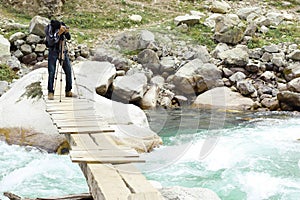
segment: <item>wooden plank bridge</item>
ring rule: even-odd
[[[94,102],[86,99],[78,98],[68,98],[64,97],[64,92],[62,92],[61,101],[59,101],[60,97],[59,92],[55,93],[54,100],[47,100],[47,74],[44,74],[42,83],[44,96],[46,103],[46,112],[48,112],[59,133],[65,135],[71,146],[70,154],[71,162],[78,163],[85,176],[92,196],[94,200],[156,200],[163,199],[157,189],[153,187],[136,167],[131,163],[140,162],[145,162],[134,149],[127,147],[119,146],[108,136],[116,131],[99,116],[95,112],[93,104]],[[64,84],[56,84],[56,91],[60,91],[60,87],[64,87]]]

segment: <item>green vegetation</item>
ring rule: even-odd
[[[100,37],[105,39],[116,33],[125,29],[142,28],[150,30],[154,30],[159,32],[166,31],[166,27],[171,27],[170,32],[174,34],[176,38],[195,42],[201,45],[205,45],[211,51],[216,45],[213,38],[213,34],[212,30],[201,23],[187,29],[176,28],[172,20],[177,16],[187,14],[190,10],[203,11],[207,11],[208,2],[198,0],[194,2],[188,1],[179,1],[175,0],[165,1],[159,1],[154,5],[152,0],[113,0],[109,1],[105,0],[96,0],[92,1],[76,0],[72,1],[65,1],[63,8],[63,12],[60,19],[70,26],[73,37],[79,43],[86,43],[90,46],[94,45],[93,41]],[[299,40],[300,29],[298,24],[297,26],[287,25],[282,25],[274,29],[270,29],[268,33],[264,34],[258,34],[247,43],[249,48],[261,47],[267,44],[274,43],[287,42],[300,43]],[[0,0],[0,10],[2,15],[21,23],[28,24],[33,17],[20,11],[10,8],[4,6],[3,0]],[[260,3],[266,3],[270,6],[274,6],[278,9],[298,9],[300,13],[300,0],[288,0],[284,1],[276,0],[264,0]],[[133,22],[128,17],[134,14],[142,15],[142,22]],[[17,31],[25,32],[28,30],[15,30],[2,33],[7,38]],[[135,52],[125,52],[128,56]],[[288,7],[286,2],[291,3]],[[232,0],[237,3],[239,0]]]
[[[12,82],[13,79],[17,79],[18,78],[18,74],[17,76],[16,74],[8,65],[4,64],[0,64],[0,81],[3,81]]]
[[[278,0],[267,0],[265,1],[269,3],[269,5],[277,7],[279,9],[288,9],[293,8],[300,5],[300,1],[298,0],[284,0],[286,1]],[[288,2],[291,5],[287,5]]]
[[[43,95],[41,83],[39,80],[38,82],[34,82],[27,86],[26,85],[26,90],[24,94],[23,93],[22,97],[25,96],[28,98],[32,98],[33,99],[35,98],[40,99],[42,96]]]
[[[282,43],[283,42],[287,42],[299,44],[300,42],[300,25],[279,25],[277,28],[271,29],[265,34],[262,34],[258,36],[253,37],[251,41],[248,42],[248,47],[251,48],[261,47],[265,45]]]

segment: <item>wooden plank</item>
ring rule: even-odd
[[[128,196],[128,200],[163,200],[163,199],[160,193],[158,191],[156,192],[149,192],[137,193],[131,194]]]
[[[122,165],[115,165],[115,167],[118,171],[126,183],[133,193],[150,193],[150,194],[158,192],[147,180],[142,174],[134,165],[130,164],[124,164]]]
[[[88,164],[84,165],[80,165],[87,179],[87,182],[90,187],[90,191],[94,199],[95,200],[127,200],[128,196],[130,195],[130,191],[122,180],[122,179],[118,173],[112,166],[113,165],[91,164]]]
[[[111,149],[118,148],[119,148],[119,146],[115,144],[115,142],[107,136],[103,134],[91,134],[91,138],[92,136],[94,140],[99,146],[107,146],[111,148]]]
[[[92,106],[88,105],[89,106],[79,106],[63,107],[57,108],[59,107],[47,108],[46,111],[48,112],[63,111],[77,111],[86,110],[90,110],[94,111],[94,108]]]
[[[79,151],[75,151],[71,150],[70,153],[71,158],[83,158],[92,157],[96,158],[113,157],[139,157],[139,156],[135,151],[131,150],[125,151],[118,149],[103,149],[101,150],[97,150]]]
[[[97,148],[98,146],[90,136],[89,134],[76,134],[71,136],[72,138],[72,139],[76,145],[81,147],[82,148],[88,147],[93,148]]]
[[[79,157],[71,157],[72,162],[81,162],[92,163],[113,164],[119,164],[132,163],[134,162],[139,163],[143,163],[146,161],[138,157],[96,157],[92,156],[90,157],[83,157],[85,158]]]
[[[58,133],[65,134],[82,133],[95,133],[108,132],[112,132],[115,130],[113,129],[109,126],[104,126],[102,127],[78,127],[66,128],[62,128],[58,130],[60,132]]]
[[[71,122],[67,122],[63,121],[65,122],[59,121],[61,122],[55,122],[58,127],[85,127],[94,126],[92,127],[99,126],[97,127],[107,126],[108,124],[106,122],[102,121],[84,121],[76,120],[78,121]]]

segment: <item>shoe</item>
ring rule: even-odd
[[[50,93],[52,92],[48,93],[48,100],[54,100],[54,93]]]
[[[65,97],[72,97],[76,98],[78,96],[70,91],[69,91],[65,93]]]

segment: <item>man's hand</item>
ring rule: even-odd
[[[61,26],[58,33],[59,36],[64,33],[67,32],[68,32],[69,29],[64,26]]]

